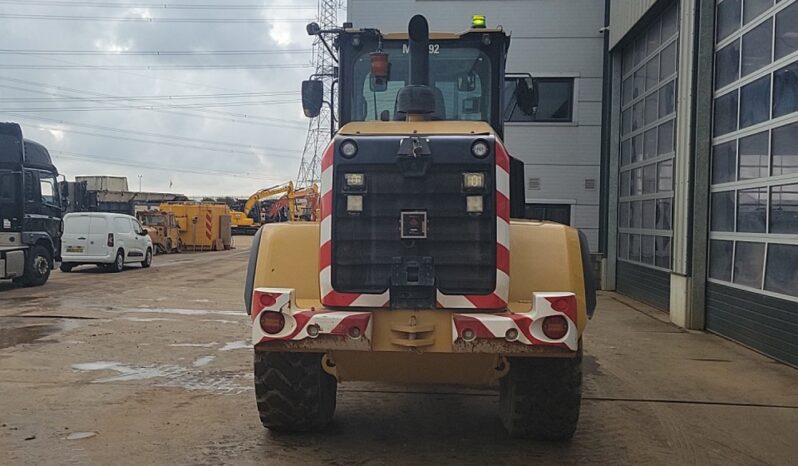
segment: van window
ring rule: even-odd
[[[66,217],[64,224],[64,234],[85,234],[89,231],[90,217],[88,216],[75,216],[73,217]]]
[[[128,233],[132,232],[132,229],[130,219],[118,217],[114,219],[115,231],[119,233]]]

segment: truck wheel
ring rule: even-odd
[[[37,245],[32,247],[26,261],[23,275],[19,281],[24,286],[41,286],[48,280],[51,270],[50,266],[52,258],[48,249],[40,245]]]
[[[62,262],[59,267],[61,271],[67,273],[71,272],[74,266],[74,264],[65,262]]]
[[[274,432],[297,432],[321,429],[329,423],[335,410],[337,387],[337,380],[322,369],[322,353],[293,353],[256,351],[254,357],[255,387],[257,406],[262,424]]]
[[[500,416],[506,429],[511,436],[529,438],[540,440],[566,440],[571,438],[575,432],[580,411],[582,374],[582,352],[580,348],[576,358],[511,358],[509,372],[500,382]]]
[[[109,271],[116,273],[124,271],[124,251],[120,249],[117,253],[115,260],[112,264],[109,264]]]
[[[152,262],[152,249],[148,248],[145,254],[144,260],[143,260],[141,264],[142,268],[149,268]]]
[[[173,251],[173,247],[172,242],[170,238],[167,238],[165,242],[165,253],[168,254],[172,253]]]

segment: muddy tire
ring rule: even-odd
[[[500,417],[508,433],[513,437],[530,438],[538,440],[566,440],[571,438],[574,434],[579,416],[581,401],[582,367],[582,353],[580,348],[577,358],[510,358],[510,371],[500,382]]]
[[[74,267],[74,264],[70,263],[62,262],[59,268],[61,272],[67,273],[71,272]]]
[[[174,247],[170,238],[165,239],[165,244],[164,249],[165,249],[164,253],[169,254],[173,252],[174,252]]]
[[[40,245],[36,245],[31,248],[30,253],[26,259],[23,275],[17,282],[26,287],[39,286],[45,284],[49,277],[51,271],[52,255],[48,249]]]
[[[152,262],[153,255],[152,251],[149,247],[145,252],[145,256],[144,259],[141,263],[141,267],[144,268],[148,268],[151,266]]]
[[[254,355],[255,387],[257,406],[262,424],[271,430],[277,432],[299,432],[317,430],[326,426],[332,419],[336,403],[337,380],[322,369],[322,353],[291,353],[256,351]]]
[[[117,273],[124,271],[124,251],[120,249],[117,254],[113,263],[108,265],[108,269],[110,272]]]

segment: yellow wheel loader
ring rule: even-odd
[[[321,80],[303,81],[303,104],[306,116],[317,116],[324,101],[334,102],[339,126],[321,159],[320,221],[264,225],[255,236],[246,277],[245,304],[251,317],[257,406],[263,426],[276,431],[303,431],[323,428],[333,417],[338,382],[364,381],[500,386],[500,418],[511,436],[557,440],[570,438],[575,433],[581,402],[582,333],[595,306],[595,287],[590,271],[586,238],[578,230],[558,224],[512,219],[510,214],[524,210],[523,164],[509,156],[502,141],[505,63],[510,40],[506,32],[479,24],[463,33],[430,33],[426,19],[418,14],[409,22],[408,33],[388,33],[344,25],[342,29],[322,30],[312,22],[307,33],[334,40],[329,50],[337,54],[337,86],[327,98]],[[536,89],[521,89],[512,99],[524,111],[534,113],[537,101]]]

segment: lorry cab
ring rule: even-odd
[[[61,255],[62,259],[61,270],[69,273],[76,265],[93,264],[117,272],[122,271],[125,264],[139,263],[145,268],[150,266],[154,248],[150,237],[136,218],[128,215],[108,213],[69,213],[64,218],[64,230]]]
[[[40,144],[23,138],[20,126],[15,123],[0,123],[0,278],[10,278],[17,283],[28,286],[42,285],[47,281],[51,269],[60,258],[60,240],[62,228],[61,220],[64,204],[60,194],[57,171],[46,148]]]

